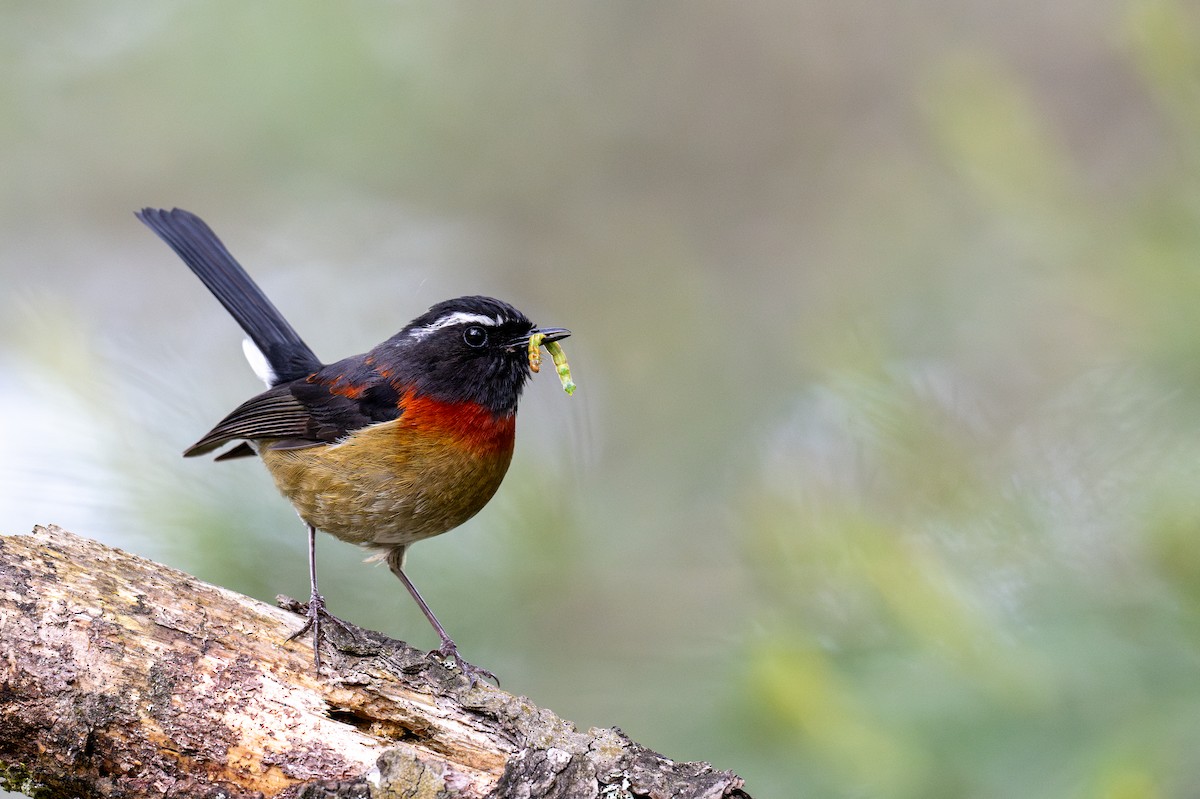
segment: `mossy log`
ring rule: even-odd
[[[49,526],[25,536],[0,537],[0,785],[47,797],[467,797],[746,798],[740,777],[702,763],[675,763],[631,741],[617,729],[579,730],[550,711],[484,683],[468,684],[461,674],[428,654],[374,632],[330,624],[321,674],[314,673],[312,646],[303,639],[280,645],[301,619],[293,612],[205,583],[179,571]]]

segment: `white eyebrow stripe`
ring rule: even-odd
[[[411,330],[408,336],[420,340],[442,328],[460,324],[473,323],[486,325],[494,327],[498,326],[503,322],[500,318],[460,311],[456,311],[447,315],[428,325]]]

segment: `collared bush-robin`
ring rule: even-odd
[[[441,638],[440,656],[452,658],[473,683],[477,675],[495,676],[461,659],[456,646],[403,570],[405,555],[410,544],[451,530],[476,514],[496,494],[513,454],[517,402],[530,375],[529,344],[535,333],[548,343],[571,335],[563,328],[539,328],[511,304],[485,296],[465,296],[438,303],[367,353],[323,365],[202,219],[184,210],[144,209],[136,215],[174,249],[248,334],[247,355],[269,388],[238,406],[183,454],[202,455],[233,443],[217,460],[257,455],[308,527],[311,588],[307,622],[291,638],[313,629],[316,666],[320,669],[321,617],[327,615],[316,579],[315,532],[320,529],[342,540],[380,551]]]

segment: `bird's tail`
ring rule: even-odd
[[[211,229],[198,216],[180,209],[166,210],[147,208],[135,214],[175,251],[236,320],[262,354],[268,367],[267,382],[273,385],[310,374],[322,366],[317,357],[229,252]]]

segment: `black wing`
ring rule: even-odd
[[[402,414],[401,397],[393,385],[367,364],[361,355],[328,366],[307,377],[280,384],[250,399],[231,412],[207,434],[185,451],[184,456],[201,455],[212,451],[231,441],[267,441],[272,448],[299,448],[332,444],[344,438],[352,432],[368,425],[397,418]],[[240,444],[217,458],[225,459],[254,453]]]

